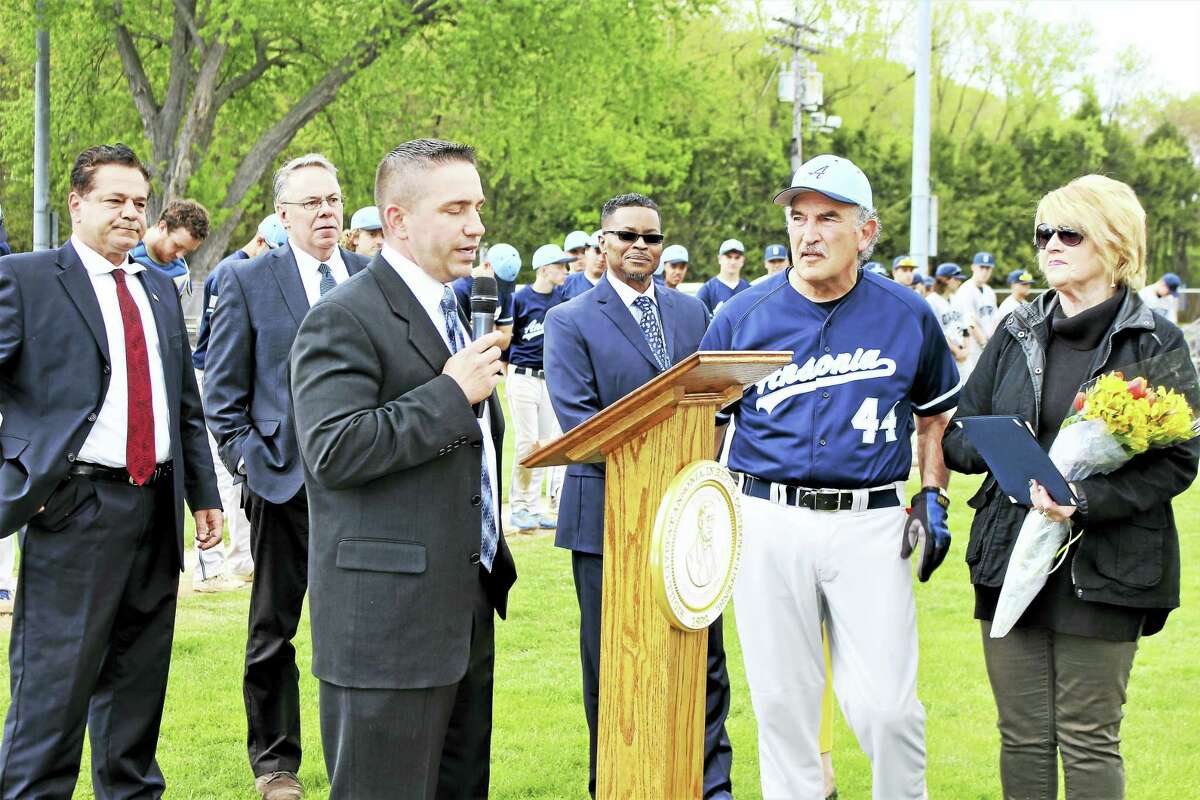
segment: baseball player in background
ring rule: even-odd
[[[998,304],[995,292],[989,284],[995,265],[995,260],[991,253],[981,251],[974,255],[971,267],[971,276],[958,288],[954,299],[964,318],[970,332],[967,342],[968,350],[968,373],[975,365],[988,341],[994,333],[999,320],[997,312]]]
[[[834,688],[845,717],[872,764],[875,800],[916,800],[925,796],[924,710],[916,695],[918,648],[911,568],[905,559],[916,550],[919,577],[926,581],[949,549],[945,468],[940,442],[961,385],[958,371],[930,306],[908,289],[862,269],[881,231],[868,178],[849,160],[824,154],[805,163],[775,202],[787,208],[793,267],[727,301],[706,332],[700,350],[792,350],[793,362],[752,386],[717,422],[736,419],[726,461],[743,494],[743,560],[734,596],[747,677],[758,726],[762,794],[769,798],[816,798],[824,796],[818,737],[825,672],[820,626],[828,625]],[[922,489],[912,499],[912,516],[906,521],[902,491],[911,466],[910,434],[915,413]]]

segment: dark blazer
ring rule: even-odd
[[[592,289],[550,310],[545,319],[544,366],[551,403],[564,432],[571,430],[660,374],[644,334],[606,276]],[[556,538],[556,546],[587,553],[603,553],[604,463],[570,465],[567,469],[561,497]],[[703,304],[694,298],[656,284],[655,293],[663,323],[667,347],[673,365],[697,351],[709,318]]]
[[[237,466],[244,462],[244,478],[252,492],[272,503],[283,504],[298,493],[304,480],[296,442],[287,377],[287,365],[292,343],[310,307],[290,243],[249,260],[234,262],[225,261],[218,278],[218,300],[210,321],[210,335],[205,363],[205,410],[207,422],[218,444],[220,456],[236,483],[244,479]],[[365,267],[368,260],[343,249],[340,254],[351,276]]]
[[[0,453],[0,535],[10,534],[30,521],[64,477],[92,428],[108,388],[111,370],[106,334],[99,304],[90,278],[71,243],[59,249],[0,257]],[[138,274],[149,299],[160,344],[169,413],[174,485],[175,525],[182,568],[183,501],[193,509],[221,508],[178,294],[170,277],[150,268]]]
[[[475,412],[454,380],[441,372],[451,353],[409,287],[380,255],[367,269],[325,296],[304,319],[291,354],[292,394],[310,512],[309,597],[313,642],[313,673],[322,681],[353,688],[414,689],[454,684],[466,673],[480,569],[482,437]],[[482,577],[487,596],[501,617],[505,616],[508,590],[517,578],[511,554],[502,534],[491,572]],[[495,392],[488,404],[493,442],[499,462],[503,447],[503,415]],[[504,472],[497,463],[497,481]]]

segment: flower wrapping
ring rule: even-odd
[[[1064,422],[1047,455],[1067,481],[1078,481],[1094,475],[1113,472],[1139,453],[1188,441],[1199,432],[1200,393],[1195,371],[1185,350],[1180,349],[1101,376],[1085,385],[1076,396],[1072,413]],[[1022,524],[1013,547],[992,622],[990,637],[1003,638],[1013,627],[1044,586],[1071,533],[1070,522],[1055,522],[1035,511],[1030,511]]]

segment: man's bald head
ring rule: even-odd
[[[474,149],[467,145],[433,139],[417,139],[402,143],[386,155],[377,168],[374,193],[376,206],[381,210],[392,204],[411,209],[419,201],[423,188],[420,176],[428,170],[451,162],[476,163]]]

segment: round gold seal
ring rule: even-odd
[[[650,562],[657,604],[671,624],[683,630],[699,630],[707,627],[720,615],[731,597],[741,555],[741,522],[740,495],[727,470],[713,460],[697,460],[684,467],[673,479],[660,503],[654,523]]]

